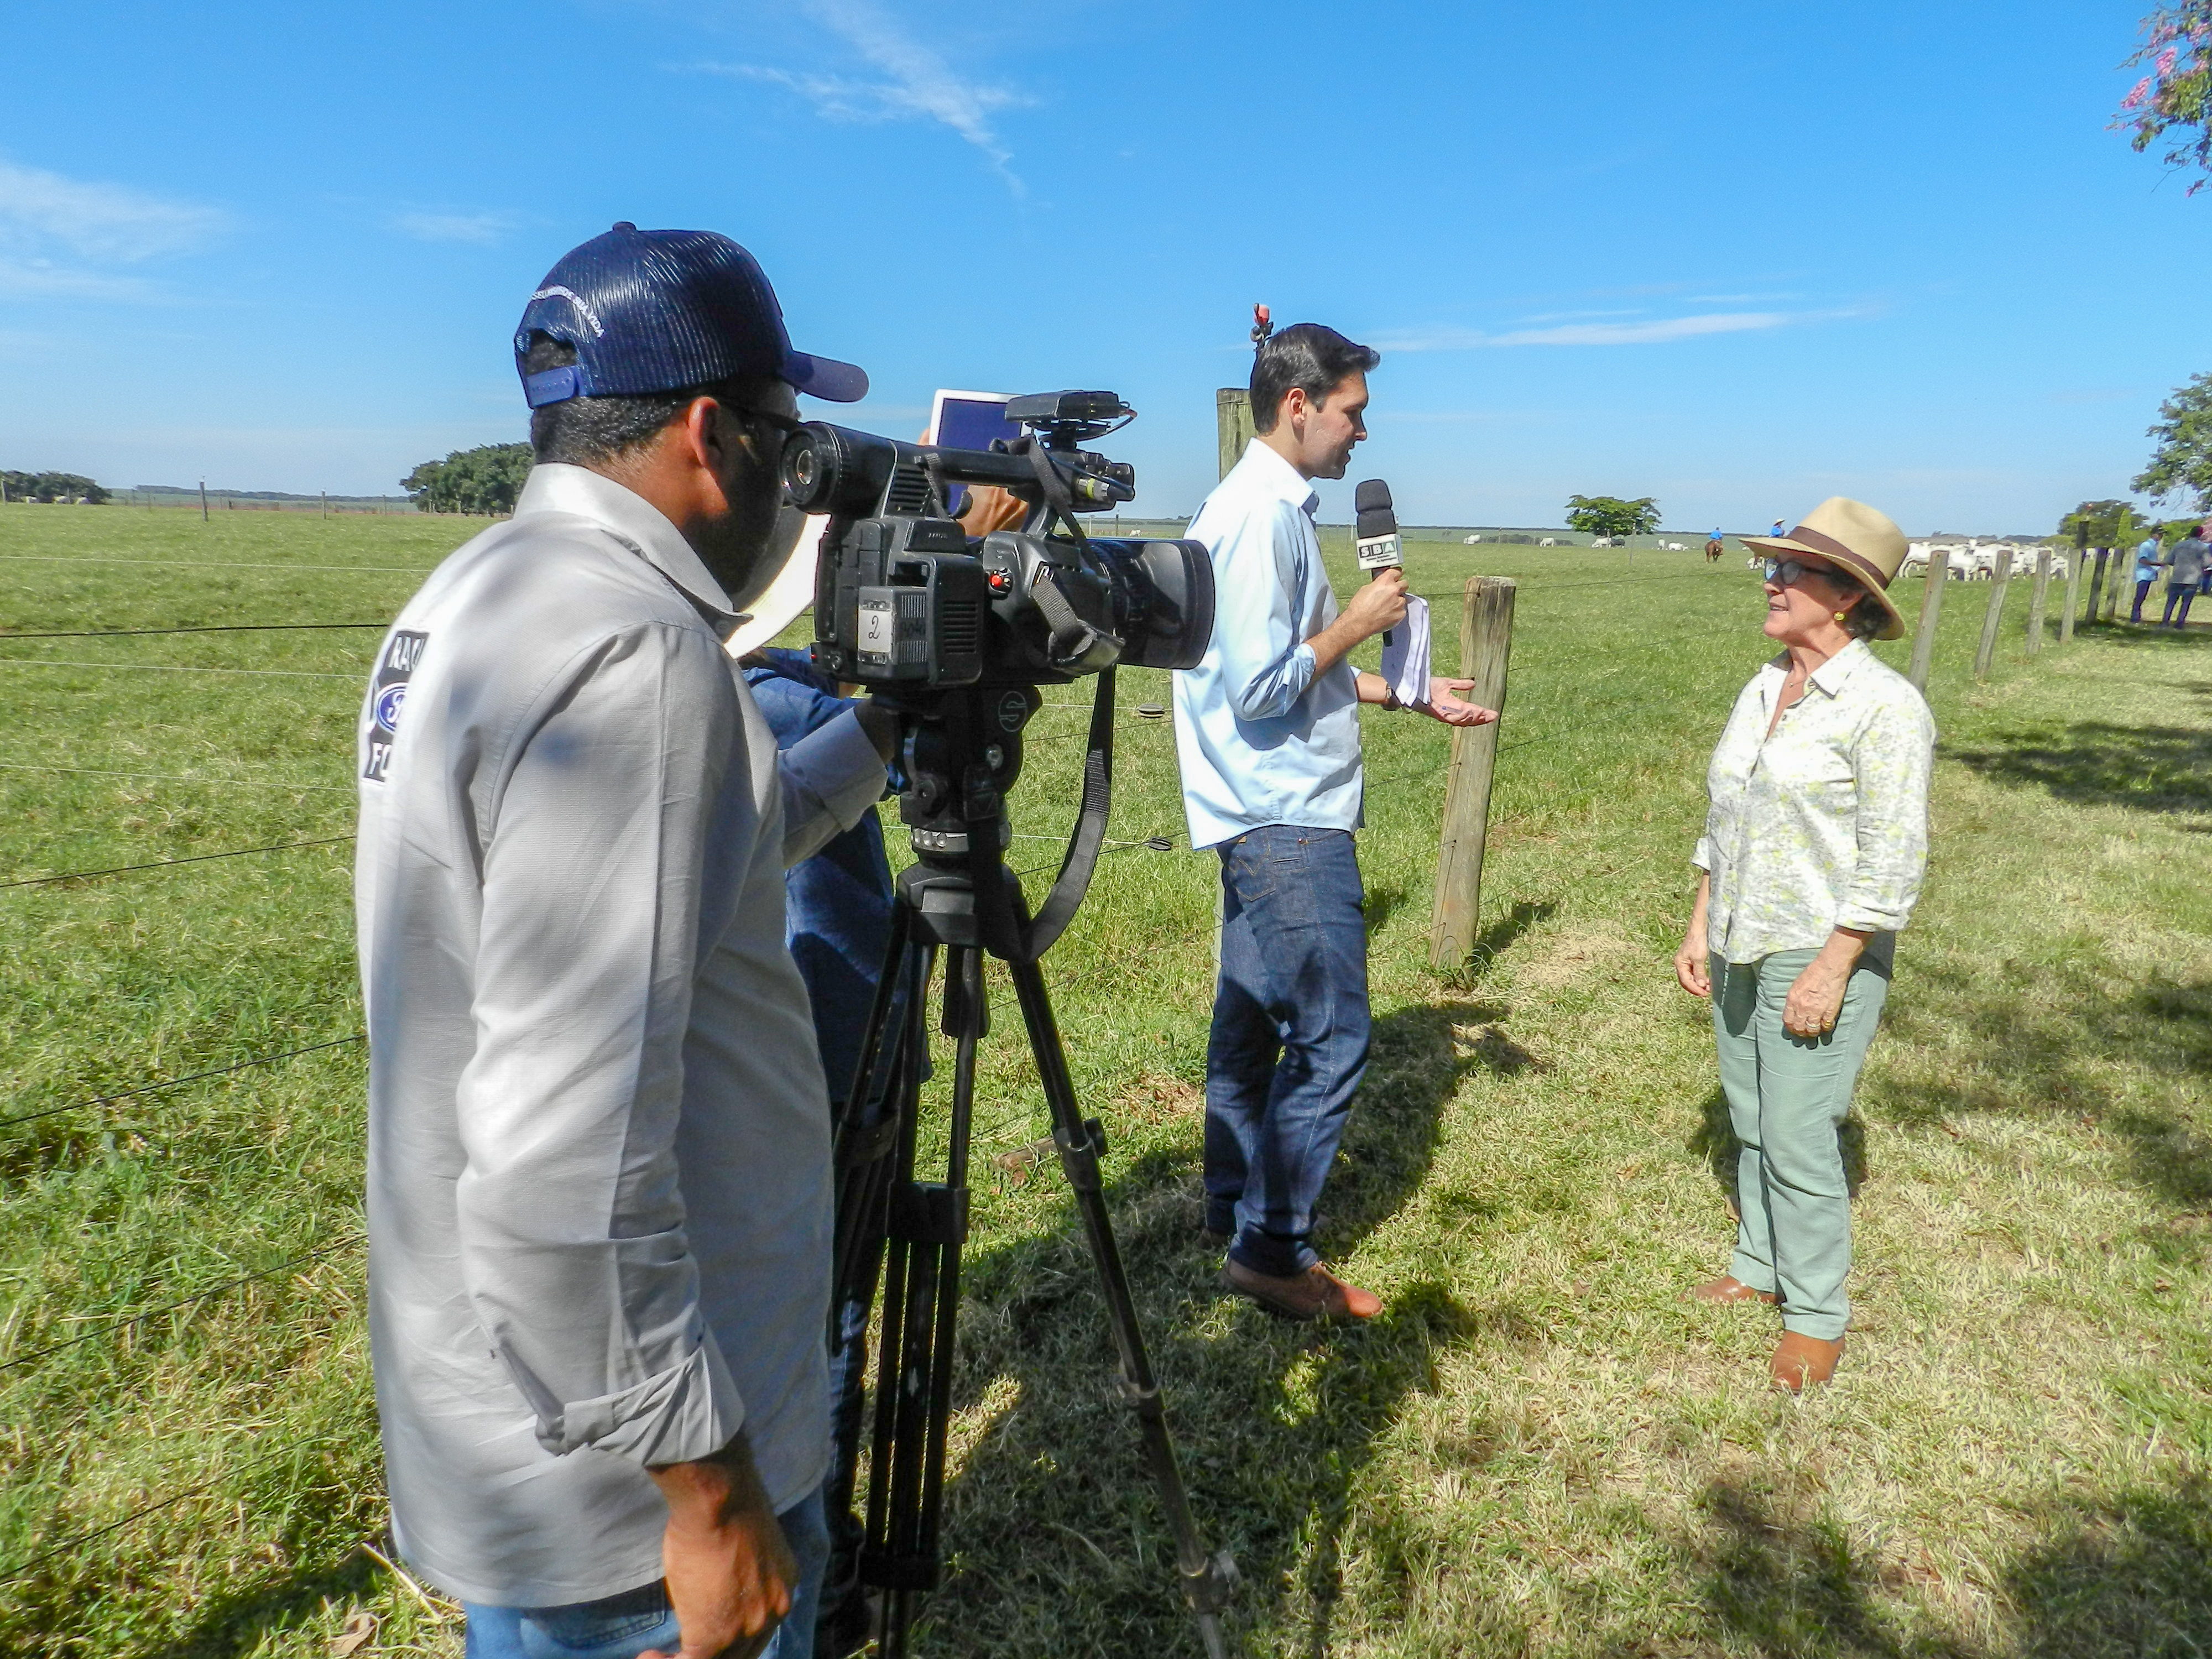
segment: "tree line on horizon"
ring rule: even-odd
[[[23,502],[81,501],[88,504],[104,504],[110,500],[110,492],[91,478],[76,474],[57,471],[28,472],[11,470],[0,471],[0,500]]]
[[[494,516],[511,514],[533,462],[530,445],[519,442],[483,446],[451,452],[441,460],[428,460],[418,465],[400,483],[419,510],[433,513]]]

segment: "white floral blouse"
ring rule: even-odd
[[[1740,695],[1708,769],[1709,817],[1692,861],[1711,875],[1708,925],[1710,948],[1729,963],[1751,963],[1776,951],[1819,948],[1837,927],[1881,933],[1903,929],[1919,893],[1926,858],[1928,788],[1936,730],[1925,701],[1911,684],[1856,640],[1813,672],[1802,696],[1766,736],[1789,668],[1786,652],[1763,666]]]

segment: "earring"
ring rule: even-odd
[[[1833,618],[1838,624],[1845,622],[1848,612],[1842,611],[1838,611],[1833,613]]]

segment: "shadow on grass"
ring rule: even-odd
[[[1912,1627],[1915,1592],[1941,1584],[1932,1563],[1898,1563],[1858,1547],[1839,1519],[1824,1509],[1800,1513],[1769,1480],[1742,1478],[1714,1483],[1704,1495],[1705,1528],[1678,1547],[1680,1568],[1699,1589],[1706,1629],[1730,1651],[1790,1659],[2179,1659],[2212,1651],[2212,1487],[2201,1474],[2184,1474],[2167,1483],[2055,1505],[2042,1518],[2041,1540],[2013,1559],[1996,1585],[2012,1632],[1993,1642]],[[1620,1655],[1644,1650],[1632,1644],[1613,1648]]]
[[[272,1632],[295,1628],[320,1614],[327,1602],[342,1605],[367,1601],[374,1592],[378,1570],[357,1548],[337,1564],[303,1569],[262,1584],[212,1598],[186,1632],[161,1642],[146,1655],[150,1659],[226,1659],[252,1652]]]
[[[1964,1032],[1975,1062],[1962,1083],[1953,1079],[1886,1077],[1881,1089],[1881,1109],[1905,1122],[1932,1126],[1966,1114],[2073,1117],[2090,1122],[2123,1141],[2128,1179],[2177,1212],[2202,1212],[2212,1206],[2212,1140],[2179,1106],[2147,1104],[2101,1064],[2108,1055],[2193,1085],[2212,1073],[2212,981],[2154,980],[2117,995],[2106,988],[2122,971],[2100,957],[2075,956],[2056,965],[2008,965],[2002,980],[1941,964],[1915,964],[1913,994],[1896,1007],[1892,1034],[1903,1041]]]
[[[279,1461],[264,1462],[218,1504],[213,1525],[223,1529],[252,1513],[267,1540],[251,1557],[234,1560],[221,1579],[181,1606],[175,1589],[142,1571],[143,1561],[166,1559],[174,1541],[158,1530],[165,1520],[173,1529],[191,1524],[156,1512],[147,1522],[53,1558],[46,1568],[8,1583],[0,1623],[0,1652],[64,1656],[94,1650],[88,1635],[107,1642],[96,1650],[140,1655],[143,1659],[223,1659],[265,1650],[270,1637],[319,1621],[331,1607],[371,1601],[380,1574],[358,1543],[380,1522],[380,1482],[367,1469],[325,1467],[306,1486]],[[151,1599],[151,1617],[130,1607],[131,1601]]]
[[[2145,606],[2145,621],[2136,624],[2123,619],[2077,624],[2077,635],[2094,633],[2100,641],[2126,648],[2163,653],[2193,651],[2212,645],[2212,628],[2206,627],[2202,611],[2193,610],[2191,627],[2179,630],[2156,625],[2156,612],[2163,608],[2163,589],[2155,589]]]
[[[1277,1320],[1218,1288],[1218,1257],[1200,1234],[1196,1134],[1143,1152],[1115,1180],[1109,1198],[1202,1533],[1238,1561],[1243,1582],[1229,1616],[1233,1632],[1267,1631],[1269,1650],[1326,1653],[1342,1574],[1341,1542],[1375,1447],[1409,1395],[1435,1387],[1437,1356],[1455,1348],[1519,1350],[1542,1340],[1542,1321],[1511,1305],[1469,1309],[1433,1282],[1397,1287],[1380,1316],[1362,1326],[1300,1326]],[[924,1608],[916,1641],[927,1652],[977,1654],[1195,1652],[1197,1640],[1176,1589],[1172,1547],[1140,1456],[1134,1421],[1120,1397],[1103,1303],[1071,1219],[1064,1229],[975,1254],[966,1265],[957,1398],[975,1428],[946,1492],[947,1580]],[[1322,1246],[1340,1256],[1395,1212],[1424,1178],[1434,1157],[1441,1109],[1469,1070],[1528,1061],[1510,1040],[1468,1042],[1461,1034],[1470,1023],[1497,1028],[1509,1011],[1492,1004],[1401,1009],[1377,1021],[1371,1066],[1329,1187]]]
[[[1557,900],[1517,901],[1482,930],[1469,951],[1468,961],[1455,969],[1447,969],[1440,977],[1446,986],[1467,989],[1485,975],[1494,960],[1530,929],[1553,916],[1559,908]]]
[[[2212,813],[2212,732],[2200,728],[2167,726],[2125,726],[2084,720],[2057,728],[2023,729],[1994,733],[1988,747],[1949,749],[1946,753],[1972,770],[2001,783],[2044,788],[2057,799],[2082,804],[2122,805],[2145,811]]]

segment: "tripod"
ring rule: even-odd
[[[943,1488],[961,1268],[969,1206],[968,1174],[977,1045],[990,1026],[983,966],[987,953],[1006,963],[1051,1117],[1053,1138],[1075,1200],[1118,1351],[1121,1388],[1136,1416],[1143,1454],[1176,1542],[1179,1580],[1211,1659],[1226,1659],[1221,1617],[1235,1570],[1226,1553],[1210,1557],[1195,1526],[1103,1194],[1101,1125],[1081,1115],[1038,960],[1074,913],[1102,842],[1109,794],[1113,674],[1099,675],[1078,828],[1052,894],[1034,920],[1002,858],[1008,835],[1002,795],[1019,769],[1019,730],[1039,703],[1033,686],[941,692],[912,722],[902,805],[918,860],[898,878],[889,948],[837,1137],[838,1177],[834,1325],[848,1304],[869,1305],[880,1281],[882,1303],[861,1580],[882,1591],[876,1626],[878,1659],[904,1659],[916,1598],[939,1581]],[[941,952],[944,968],[942,1031],[955,1042],[949,1146],[941,1182],[916,1178],[918,1113],[927,1057],[927,996]],[[850,1509],[858,1474],[848,1456],[832,1472],[825,1496],[836,1513]],[[883,1075],[888,1042],[889,1109],[868,1122],[869,1085]]]

